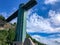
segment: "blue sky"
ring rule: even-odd
[[[49,45],[60,45],[60,8],[59,3],[60,5],[60,0],[38,0],[38,2],[37,0],[38,4],[28,11],[27,16],[27,30],[26,30],[33,38],[42,43]],[[6,18],[7,18],[19,8],[19,4],[28,2],[28,0],[0,0],[0,14],[1,14]],[[10,21],[13,23],[17,21],[17,19],[12,20],[14,21]]]

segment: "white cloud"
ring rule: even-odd
[[[52,10],[50,10],[48,14],[50,18],[48,18],[46,19],[41,16],[40,17],[37,13],[33,13],[32,16],[31,14],[27,21],[27,32],[31,32],[31,33],[35,32],[39,32],[40,34],[40,32],[49,33],[56,33],[60,32],[60,13],[58,12],[56,12]],[[37,35],[31,36],[40,42],[44,42],[45,44],[52,45],[52,44],[55,45],[60,45],[59,42],[60,42],[59,38],[60,40],[60,35],[59,34],[55,35],[51,35],[49,36],[50,38],[45,37],[41,37]],[[57,38],[55,38],[56,36]],[[58,36],[59,37],[57,37],[57,36]]]
[[[60,26],[60,13],[58,12],[56,12],[52,10],[50,10],[49,13],[50,19],[52,23],[56,26]]]
[[[36,13],[34,13],[34,14],[29,17],[31,18],[27,18],[30,20],[27,20],[27,29],[28,27],[27,32],[44,32],[48,33],[59,32],[60,31],[60,27],[57,26],[60,26],[60,14],[59,13],[55,13],[55,11],[49,11],[49,14],[50,18],[46,19],[45,19],[41,16],[40,16]],[[58,27],[53,27],[56,26]]]
[[[57,2],[59,2],[59,0],[45,0],[45,2],[43,3],[48,4],[52,4],[53,5]]]
[[[60,45],[58,42],[56,42],[58,39],[55,40],[54,39],[46,38],[46,37],[43,37],[38,35],[33,35],[32,37],[38,41],[42,43],[43,43],[48,45]],[[60,40],[60,39],[59,40]]]
[[[55,16],[55,14],[56,12],[52,10],[51,11],[50,9],[49,14],[50,17]]]
[[[31,21],[27,21],[27,24],[28,30],[26,31],[31,30],[33,31],[31,32],[48,32],[53,31],[53,28],[50,27],[50,22],[47,22],[49,21],[43,18],[44,17],[39,16],[35,13],[29,18],[30,20]],[[47,27],[48,27],[48,28],[47,29]],[[38,29],[39,29],[39,30],[38,31]]]

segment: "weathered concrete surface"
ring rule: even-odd
[[[13,45],[23,45],[23,43],[21,42],[13,42]]]
[[[23,45],[35,45],[31,39],[30,38],[26,38]]]
[[[31,39],[30,38],[26,38],[24,42],[25,43],[17,42],[13,42],[13,45],[35,45]]]

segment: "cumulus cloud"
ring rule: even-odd
[[[39,32],[40,33],[41,32],[49,34],[50,33],[51,34],[52,33],[56,33],[60,32],[60,13],[52,10],[51,9],[48,13],[49,18],[46,18],[46,19],[36,13],[31,14],[33,15],[27,16],[29,17],[27,21],[27,31],[28,33],[32,33]],[[40,36],[36,35],[32,36],[32,37],[41,42],[45,41],[44,42],[44,43],[48,45],[53,45],[51,44],[55,45],[59,45],[60,39],[59,41],[60,37],[60,33],[58,34],[51,35],[48,37],[49,36],[43,37],[42,37],[39,35]],[[48,40],[48,38],[49,38],[49,39]],[[48,43],[49,44],[47,44],[47,43]]]
[[[39,14],[35,13],[29,18],[31,20],[27,21],[27,26],[28,30],[27,31],[31,32],[29,31],[34,32],[48,32],[53,31],[53,29],[50,25],[50,21],[49,23],[48,20],[43,18],[43,17],[37,15]]]
[[[55,11],[51,10],[50,10],[48,14],[48,15],[51,17],[46,19],[41,16],[40,16],[36,13],[32,14],[28,19],[30,20],[27,20],[27,29],[28,27],[27,32],[44,32],[48,33],[59,32],[60,30],[60,13],[56,13]]]
[[[56,26],[60,26],[60,13],[58,12],[56,12],[52,10],[50,10],[49,13],[50,19],[52,23]]]
[[[43,3],[48,4],[52,4],[53,5],[57,2],[59,2],[59,0],[45,0],[45,2]]]

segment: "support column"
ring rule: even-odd
[[[17,20],[17,24],[16,33],[15,41],[19,42],[24,43],[24,41],[26,37],[26,11],[20,7],[22,6],[20,4],[19,8]]]

